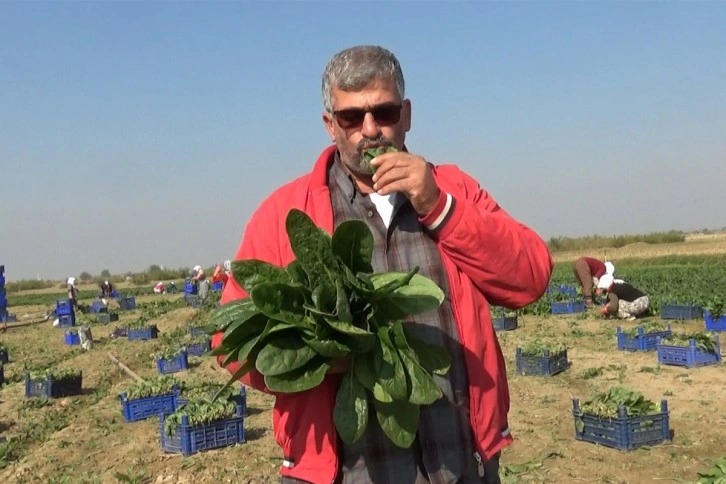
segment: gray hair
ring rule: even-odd
[[[333,112],[333,99],[332,90],[334,86],[343,91],[353,91],[361,89],[374,80],[383,80],[392,81],[396,86],[400,99],[404,100],[405,88],[404,78],[401,67],[393,53],[380,46],[356,46],[342,51],[334,55],[328,62],[323,73],[322,86],[322,93],[325,111]]]

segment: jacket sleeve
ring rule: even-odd
[[[533,230],[517,221],[504,211],[498,204],[473,178],[452,166],[438,167],[435,172],[444,170],[454,172],[436,176],[441,192],[438,204],[430,213],[420,219],[445,255],[451,258],[462,273],[466,275],[485,296],[490,303],[512,309],[519,309],[538,300],[546,290],[553,268],[553,262],[547,245]],[[453,183],[446,181],[450,178],[454,179]]]
[[[277,215],[273,205],[269,200],[264,202],[252,216],[245,229],[241,244],[235,256],[234,260],[257,259],[276,265],[281,265],[278,246],[275,242],[279,240],[279,227]],[[224,288],[220,301],[221,305],[248,296],[246,292],[236,281],[234,277],[230,277]],[[239,380],[244,384],[267,393],[272,393],[266,386],[264,382],[264,376],[255,369],[253,369]],[[212,348],[219,346],[222,341],[223,333],[219,332],[213,335],[211,343]],[[232,375],[242,366],[238,361],[233,361],[225,367]],[[217,361],[220,366],[227,357],[219,354]]]

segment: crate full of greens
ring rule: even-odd
[[[234,445],[244,442],[244,409],[233,400],[219,398],[215,400],[205,399],[191,400],[187,403],[178,407],[176,411],[170,414],[160,414],[159,419],[160,444],[163,451],[170,453],[180,453],[185,456],[206,450]]]
[[[573,399],[573,411],[576,439],[628,451],[645,446],[651,446],[671,439],[667,401],[663,400],[658,404],[646,399],[642,394],[622,387],[613,387],[607,392],[598,394],[591,399],[580,404],[579,399]]]
[[[108,324],[119,320],[119,316],[117,312],[112,311],[110,312],[102,312],[97,315],[97,322],[103,324]]]
[[[720,296],[715,296],[712,300],[707,303],[704,313],[704,318],[707,331],[726,331],[726,305],[724,302],[724,298]]]
[[[168,348],[163,351],[155,355],[155,359],[157,370],[159,374],[166,374],[188,370],[188,356],[185,348]]]
[[[507,310],[507,309],[499,307],[491,307],[492,320],[492,324],[496,332],[497,331],[510,331],[518,328],[518,317],[516,311]]]
[[[68,396],[81,394],[82,390],[82,374],[81,370],[70,368],[54,368],[35,373],[26,373],[25,384],[25,397],[37,397],[58,398]]]
[[[692,333],[673,333],[669,337],[661,339],[657,347],[658,360],[659,364],[682,366],[690,368],[722,363],[722,358],[720,352],[720,346],[718,336],[711,333],[703,332],[694,332]]]
[[[566,346],[560,343],[555,343],[544,341],[539,339],[535,339],[523,347],[517,347],[515,361],[517,374],[522,375],[551,376],[559,373],[567,369],[569,365]]]
[[[192,401],[205,400],[232,400],[236,405],[240,405],[243,409],[241,415],[246,417],[246,388],[242,384],[239,392],[235,392],[234,388],[231,386],[226,387],[220,384],[212,383],[203,383],[191,386],[185,386],[177,400],[177,408]]]
[[[672,333],[670,324],[666,325],[658,322],[646,322],[624,332],[620,326],[617,327],[617,346],[619,351],[655,351],[660,339],[670,336]]]
[[[149,319],[143,316],[129,324],[127,328],[127,338],[130,340],[146,340],[159,338],[158,337],[159,330],[155,324],[149,324]]]
[[[160,377],[139,382],[120,394],[120,399],[122,407],[122,412],[125,422],[133,422],[146,419],[153,416],[157,416],[162,413],[171,413],[175,411],[180,391],[180,384],[173,376],[165,375]]]
[[[547,297],[550,302],[550,310],[551,314],[570,314],[579,313],[585,311],[585,306],[582,294],[573,288],[561,285],[548,289]]]
[[[211,354],[224,355],[224,367],[233,361],[243,363],[229,380],[229,385],[254,368],[262,375],[269,391],[284,393],[302,392],[319,386],[329,372],[342,375],[333,410],[333,419],[339,435],[348,444],[362,437],[372,414],[390,440],[399,447],[411,447],[418,428],[420,406],[431,404],[444,395],[432,374],[443,375],[448,371],[450,360],[446,350],[434,342],[421,339],[417,325],[403,322],[412,315],[437,309],[445,295],[433,281],[418,274],[418,267],[407,273],[374,273],[372,267],[373,237],[365,222],[358,220],[344,221],[331,235],[319,227],[303,212],[293,209],[286,216],[286,231],[295,260],[284,268],[256,260],[242,260],[233,262],[233,277],[250,297],[226,303],[211,314],[211,323],[224,335],[221,343]]]
[[[191,337],[186,345],[187,354],[190,356],[202,356],[211,350],[211,337],[204,335],[197,336]]]

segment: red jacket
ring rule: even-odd
[[[470,418],[476,446],[485,461],[513,441],[508,428],[509,395],[505,363],[490,317],[489,303],[514,309],[523,307],[539,299],[546,289],[552,270],[552,260],[546,244],[535,232],[513,219],[469,176],[453,165],[433,166],[434,177],[444,199],[449,193],[456,201],[443,225],[432,235],[440,251],[450,284],[452,307],[459,330],[459,340],[464,347],[470,394]],[[338,379],[328,376],[319,387],[295,394],[277,394],[273,412],[274,438],[285,454],[281,474],[314,483],[327,484],[333,482],[339,467],[337,452],[338,441],[333,421],[333,411]],[[306,211],[317,225],[332,233],[334,226],[330,194],[326,184],[328,167],[333,161],[335,146],[330,146],[320,155],[312,171],[280,188],[264,201],[252,216],[235,259],[258,259],[283,266],[294,260],[285,229],[285,220],[289,209],[296,208]],[[222,304],[247,295],[231,277],[222,295]],[[254,370],[241,379],[244,384],[269,393],[261,374]],[[438,215],[434,213],[421,220],[424,225],[430,225]],[[222,333],[213,336],[212,347],[220,345]],[[226,367],[232,374],[240,367],[236,362]]]

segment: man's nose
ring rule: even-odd
[[[361,129],[361,132],[365,137],[370,138],[375,138],[379,136],[381,132],[379,126],[374,117],[372,113],[366,111]]]

